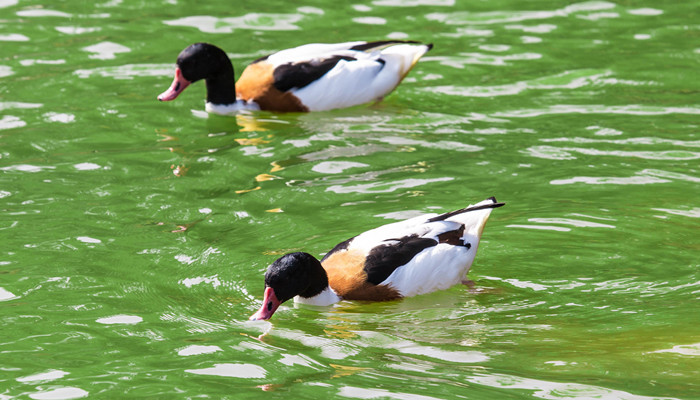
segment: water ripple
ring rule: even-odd
[[[626,177],[595,177],[581,176],[564,179],[556,179],[549,182],[553,185],[560,185],[580,183],[593,184],[639,185],[663,183],[668,183],[674,180],[680,180],[695,183],[700,183],[700,178],[684,174],[652,169],[645,169],[632,176]]]
[[[20,297],[13,294],[13,293],[7,290],[2,287],[0,287],[0,301],[4,301],[13,300],[18,298]]]
[[[522,151],[523,153],[538,158],[557,160],[572,160],[577,158],[572,153],[578,153],[591,156],[603,156],[628,157],[655,160],[694,160],[700,158],[700,152],[695,152],[675,150],[659,151],[609,151],[585,148],[542,146],[534,146]]]
[[[172,26],[183,26],[196,28],[205,33],[232,33],[237,29],[244,29],[266,31],[281,31],[298,30],[301,28],[295,24],[304,18],[303,15],[297,14],[250,13],[239,17],[191,16],[173,20],[162,21],[164,24]]]
[[[126,65],[118,66],[100,67],[92,69],[80,69],[72,72],[80,78],[88,78],[93,76],[108,77],[116,79],[133,79],[134,77],[167,76],[172,75],[174,68],[172,64],[128,64]]]
[[[694,107],[670,107],[639,105],[609,106],[604,105],[554,105],[540,109],[522,109],[495,113],[492,115],[496,117],[515,118],[524,118],[537,117],[546,115],[569,114],[611,114],[634,115],[646,116],[676,114],[683,114],[696,115],[700,114],[700,108]]]
[[[4,115],[0,120],[0,130],[5,129],[10,129],[22,127],[27,125],[25,121],[22,120],[18,117],[10,115]]]
[[[630,144],[637,145],[652,145],[665,144],[684,147],[700,147],[700,140],[688,140],[668,139],[652,137],[642,137],[622,139],[600,139],[576,137],[564,137],[560,138],[539,139],[543,142],[569,142],[581,144],[596,143],[602,143],[626,145]]]
[[[377,388],[370,389],[350,386],[343,386],[339,388],[337,395],[343,397],[363,399],[374,399],[381,398],[386,399],[409,400],[440,400],[440,398],[429,396],[393,391]]]
[[[501,389],[517,389],[533,391],[532,395],[538,398],[555,400],[562,399],[581,400],[594,398],[604,400],[679,400],[679,399],[668,397],[652,397],[637,395],[624,391],[611,389],[599,386],[576,383],[561,383],[502,374],[475,374],[475,376],[467,377],[466,380],[475,384],[488,386]]]
[[[340,185],[333,185],[327,188],[326,191],[342,194],[349,193],[388,193],[393,192],[399,189],[411,188],[425,185],[431,183],[449,181],[455,180],[451,177],[444,177],[440,178],[434,178],[424,179],[410,178],[388,182],[378,182],[365,184],[351,185],[346,186]]]
[[[214,364],[215,367],[198,369],[188,369],[184,371],[186,372],[199,375],[209,375],[247,379],[261,379],[266,377],[267,371],[263,368],[254,364],[240,364],[224,363],[222,364]]]
[[[61,387],[32,393],[31,392],[28,396],[33,399],[40,400],[64,400],[81,398],[89,396],[89,392],[79,388],[75,387]]]
[[[120,44],[108,41],[104,41],[93,45],[82,48],[82,50],[93,54],[88,57],[94,59],[107,60],[116,58],[116,54],[123,53],[131,52],[131,49],[127,47]]]
[[[504,11],[482,12],[468,12],[464,11],[449,13],[432,13],[425,16],[429,20],[438,21],[450,25],[481,25],[498,24],[563,17],[582,12],[598,11],[611,9],[617,7],[614,3],[602,1],[588,1],[586,2],[576,3],[563,8],[551,11]]]
[[[436,61],[443,65],[459,69],[463,69],[468,65],[480,65],[503,66],[511,65],[510,61],[538,60],[542,58],[542,54],[527,52],[529,53],[510,54],[500,55],[477,53],[461,53],[457,56],[433,56],[423,57],[423,61]]]
[[[516,95],[528,90],[559,90],[566,89],[573,90],[588,86],[619,85],[631,85],[635,86],[644,85],[653,85],[657,83],[653,82],[646,82],[626,80],[611,78],[612,72],[605,70],[577,70],[573,71],[568,71],[558,74],[534,79],[526,81],[521,81],[510,84],[494,86],[459,86],[449,85],[424,88],[424,91],[436,92],[449,95],[473,97],[488,97]]]

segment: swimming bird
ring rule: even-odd
[[[234,114],[242,110],[264,110],[286,112],[320,111],[353,106],[380,100],[396,88],[421,57],[432,48],[432,44],[423,44],[412,41],[384,40],[371,42],[359,41],[334,44],[314,43],[288,49],[257,59],[244,70],[237,83],[234,77],[234,69],[228,56],[223,50],[209,43],[196,43],[187,47],[178,55],[174,81],[169,89],[157,97],[161,101],[172,101],[192,83],[204,79],[207,87],[206,111],[219,114]]]
[[[268,320],[281,304],[293,298],[295,302],[324,306],[345,300],[387,301],[442,290],[464,281],[467,273],[473,262],[485,224],[492,210],[505,204],[492,197],[474,205],[444,214],[428,214],[374,228],[338,244],[319,261],[310,254],[302,252],[289,253],[279,258],[269,266],[264,276],[265,286],[262,307],[249,319],[254,320]]]

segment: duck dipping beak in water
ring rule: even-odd
[[[465,208],[442,214],[428,214],[375,228],[338,244],[320,261],[308,253],[298,252],[284,255],[269,266],[265,274],[265,289],[263,303],[258,312],[251,316],[250,320],[265,320],[270,318],[281,304],[293,298],[295,302],[324,306],[343,300],[387,301],[427,293],[448,288],[464,281],[475,257],[483,230],[492,210],[504,205],[493,197]]]

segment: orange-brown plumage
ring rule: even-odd
[[[401,297],[400,293],[396,290],[386,285],[375,285],[369,282],[364,267],[366,256],[363,252],[356,250],[342,250],[332,254],[321,263],[328,276],[329,284],[340,297],[350,300],[359,300],[382,301],[397,299]]]
[[[264,61],[251,64],[245,69],[236,83],[236,94],[238,98],[250,102],[254,102],[258,104],[261,109],[282,112],[308,112],[308,108],[303,105],[299,99],[290,92],[282,92],[274,86],[274,66]]]

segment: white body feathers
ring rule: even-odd
[[[464,227],[461,239],[465,245],[455,245],[442,243],[423,249],[405,264],[395,269],[380,285],[386,285],[398,291],[403,298],[449,288],[464,281],[476,255],[482,232],[493,208],[484,208],[454,215],[442,221],[428,221],[439,214],[426,214],[406,220],[381,226],[356,236],[347,247],[347,251],[359,251],[367,256],[375,247],[394,243],[400,238],[413,235],[438,241],[438,235]],[[329,305],[342,299],[330,288],[315,297],[304,299],[297,296],[294,301],[317,305]],[[475,207],[495,203],[495,199],[488,199],[468,207]]]

